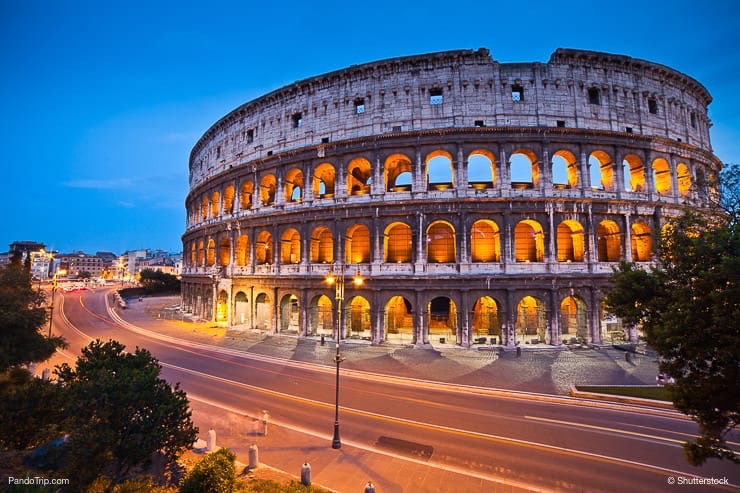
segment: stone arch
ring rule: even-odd
[[[403,296],[396,295],[390,298],[386,305],[384,310],[385,328],[385,339],[390,342],[407,343],[416,343],[416,338],[414,334],[414,323],[411,303]]]
[[[517,341],[523,341],[526,343],[532,343],[535,339],[541,343],[546,342],[546,332],[547,328],[545,303],[540,299],[530,295],[526,295],[521,299],[517,305],[516,333]]]
[[[280,262],[283,264],[298,264],[301,260],[301,241],[300,234],[295,228],[288,228],[282,233],[280,240],[281,247],[280,250]]]
[[[312,231],[310,241],[310,262],[317,263],[330,263],[334,262],[334,241],[332,232],[327,226],[318,226]]]
[[[239,202],[241,210],[250,210],[253,206],[254,184],[251,180],[246,180],[241,184],[240,191],[240,197]]]
[[[558,225],[557,230],[557,262],[583,262],[585,249],[584,230],[581,224],[575,220],[565,220]]]
[[[399,222],[395,222],[386,227],[384,234],[384,246],[385,262],[392,263],[408,263],[412,262],[412,230],[407,224]]]
[[[255,263],[259,265],[272,264],[273,260],[273,241],[271,233],[263,229],[257,236],[255,246]]]
[[[293,168],[288,171],[285,176],[284,191],[284,202],[301,202],[303,197],[303,173],[301,169],[297,168]]]
[[[509,163],[512,188],[524,189],[539,188],[541,175],[538,158],[533,150],[526,148],[519,148],[512,152],[509,158]]]
[[[358,295],[350,298],[345,309],[345,332],[352,339],[372,340],[371,328],[370,305],[369,301],[363,296]]]
[[[652,257],[652,230],[645,222],[638,221],[631,224],[631,241],[632,261],[649,261]]]
[[[244,325],[248,322],[249,318],[249,301],[247,295],[242,291],[237,291],[234,296],[234,320],[232,320],[232,324],[237,325]]]
[[[258,293],[255,299],[255,328],[272,332],[273,308],[270,296],[266,293]]]
[[[219,242],[218,255],[219,259],[218,264],[221,266],[228,266],[231,262],[231,243],[229,237],[224,235],[221,238]]]
[[[205,241],[201,240],[198,243],[198,266],[203,266],[205,261],[204,246],[204,242]]]
[[[427,304],[428,330],[428,340],[441,343],[461,343],[457,339],[457,308],[454,302],[451,298],[444,296],[434,298]]]
[[[290,293],[283,296],[280,302],[280,323],[279,332],[287,334],[300,334],[300,314],[301,312],[299,300],[297,296],[291,293]]]
[[[468,182],[470,187],[480,190],[488,188],[494,188],[496,184],[496,169],[495,165],[496,161],[494,155],[489,151],[485,149],[475,149],[469,153],[467,162],[468,174]]]
[[[503,320],[501,306],[497,300],[490,296],[482,296],[476,300],[473,307],[472,322],[472,334],[474,339],[488,336],[501,336],[501,328]],[[492,337],[491,343],[495,345],[495,337]]]
[[[356,224],[348,227],[345,238],[345,248],[346,262],[349,264],[369,263],[371,261],[370,234],[368,227],[363,224]]]
[[[218,293],[216,309],[215,320],[217,322],[228,322],[228,317],[229,308],[228,293],[224,290],[220,290]]]
[[[190,259],[189,257],[190,263],[189,261],[190,266],[194,266],[197,265],[197,246],[195,241],[193,241],[190,246]]]
[[[426,237],[427,255],[427,263],[454,263],[456,260],[456,240],[454,227],[449,223],[445,221],[434,221],[427,229]]]
[[[334,329],[334,309],[332,300],[327,296],[322,294],[316,296],[311,300],[309,314],[309,321],[308,334],[316,336],[327,335],[332,336]]]
[[[209,238],[207,243],[206,258],[206,265],[211,266],[215,265],[216,259],[216,246],[214,238]]]
[[[596,229],[597,241],[598,262],[618,262],[621,258],[621,232],[617,223],[611,220],[603,220],[598,224]]]
[[[570,150],[560,149],[554,153],[551,161],[553,182],[553,188],[565,188],[576,189],[579,185],[579,175],[577,159]]]
[[[624,157],[623,161],[625,184],[625,188],[630,191],[637,192],[645,192],[645,169],[642,160],[636,154],[629,154]]]
[[[249,259],[249,240],[248,236],[244,234],[240,234],[237,238],[235,248],[235,257],[234,261],[236,266],[244,266],[248,265]]]
[[[335,197],[336,171],[333,164],[325,162],[318,165],[314,170],[313,189],[313,194],[315,198],[323,199],[324,198],[331,198]]]
[[[273,205],[275,201],[275,196],[277,184],[277,181],[275,176],[271,174],[266,174],[260,182],[260,199],[261,205],[268,206]]]
[[[447,151],[441,150],[435,150],[427,155],[425,159],[427,184],[428,190],[446,190],[455,186],[454,179],[454,170],[452,157]]]
[[[398,153],[390,155],[386,159],[384,165],[385,185],[386,191],[392,192],[411,191],[413,180],[413,167],[411,159],[403,154]]]
[[[586,303],[579,297],[571,295],[564,298],[560,305],[560,315],[559,326],[563,343],[572,343],[577,342],[584,343],[588,341],[588,313]]]
[[[662,194],[670,194],[672,189],[672,185],[671,181],[672,179],[670,167],[667,161],[664,158],[660,157],[654,160],[652,164],[655,192]]]
[[[200,200],[201,206],[201,221],[204,221],[208,219],[209,205],[209,199],[207,193],[202,196],[201,202]]]
[[[210,217],[215,218],[219,216],[220,210],[219,212],[220,202],[220,195],[218,191],[213,191],[211,195],[210,210]]]
[[[676,167],[678,190],[681,196],[685,197],[689,195],[691,188],[692,184],[691,179],[691,175],[688,167],[685,163],[681,162]]]
[[[223,194],[224,214],[232,214],[234,209],[235,191],[234,185],[230,184],[225,187]]]
[[[611,156],[606,152],[602,150],[595,150],[590,154],[589,159],[591,181],[592,189],[601,189],[607,191],[612,191],[615,189],[614,176],[614,166]]]
[[[363,157],[358,157],[350,161],[347,167],[348,174],[347,183],[347,189],[348,195],[361,195],[370,193],[370,189],[372,181],[372,167],[370,162]]]
[[[498,225],[493,220],[483,219],[474,222],[471,228],[471,262],[500,262],[501,255],[500,232]]]
[[[528,219],[519,222],[516,226],[514,231],[515,257],[516,262],[544,262],[544,232],[540,223],[534,220]]]

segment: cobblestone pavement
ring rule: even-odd
[[[657,357],[649,352],[629,353],[611,346],[555,350],[550,347],[523,347],[519,357],[516,351],[496,347],[462,348],[452,345],[430,345],[413,347],[397,345],[374,346],[364,341],[347,340],[342,343],[341,352],[345,359],[341,368],[405,377],[493,388],[564,395],[571,385],[654,385],[657,372]],[[258,330],[222,327],[211,323],[191,320],[173,308],[179,303],[179,297],[151,297],[141,301],[131,300],[122,315],[131,323],[172,336],[190,339],[205,343],[247,351],[251,353],[311,363],[333,366],[333,357],[336,351],[333,341],[327,339],[323,346],[318,338],[300,338],[294,335],[271,335]]]

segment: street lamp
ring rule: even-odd
[[[55,272],[52,279],[52,290],[51,288],[52,295],[50,308],[49,323],[49,330],[48,337],[51,338],[54,303],[55,294],[57,289],[57,274],[61,274],[62,276],[66,275],[67,271],[63,269]]]
[[[339,431],[339,372],[340,364],[344,359],[340,353],[340,349],[341,335],[343,326],[342,319],[342,309],[344,300],[345,278],[345,268],[344,264],[340,264],[339,269],[339,275],[335,277],[331,270],[325,280],[328,285],[334,285],[335,289],[335,297],[337,304],[336,331],[336,352],[334,359],[336,366],[335,405],[335,413],[334,432],[332,442],[332,448],[337,449],[341,448],[341,443]],[[357,287],[361,286],[364,281],[360,275],[359,268],[353,279],[353,284]]]

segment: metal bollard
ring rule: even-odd
[[[301,484],[305,486],[310,486],[311,482],[311,469],[310,464],[306,463],[305,461],[301,468]]]
[[[49,381],[50,379],[50,372],[49,368],[44,368],[44,370],[42,372],[42,380],[45,381]]]
[[[521,357],[522,351],[521,347],[517,346],[516,349],[516,353],[517,357]]]
[[[376,493],[375,487],[371,481],[368,481],[364,489],[364,493]]]
[[[268,423],[270,416],[268,412],[269,411],[263,410],[262,418],[263,428],[263,436],[267,436],[268,428]]]
[[[248,468],[252,469],[256,468],[259,464],[258,457],[258,448],[256,444],[252,444],[249,448],[249,463]]]
[[[207,446],[206,448],[207,452],[212,452],[216,450],[216,434],[215,430],[211,428],[208,432],[207,437]]]

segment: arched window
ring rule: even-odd
[[[452,162],[452,158],[450,154],[444,151],[439,150],[429,154],[426,159],[426,166],[428,190],[445,190],[454,187],[454,179]]]
[[[211,218],[215,218],[219,216],[220,199],[220,195],[219,192],[215,191],[212,193],[211,200]]]
[[[247,180],[242,183],[240,190],[240,210],[247,210],[252,208],[253,204],[254,184],[251,180]]]
[[[370,193],[370,189],[372,180],[372,170],[370,162],[366,159],[362,158],[354,158],[348,165],[347,191],[349,195],[361,195]]]
[[[519,222],[515,228],[515,262],[540,262],[544,261],[544,233],[540,224],[533,220],[524,220]]]
[[[455,233],[454,228],[448,223],[440,221],[436,221],[429,226],[427,230],[427,262],[432,263],[452,263],[456,262]]]
[[[600,189],[608,191],[614,190],[614,175],[612,159],[606,152],[599,150],[592,152],[589,158],[590,172],[592,189],[596,190]]]
[[[552,176],[554,188],[567,188],[574,189],[578,187],[578,166],[576,158],[572,152],[565,150],[559,150],[553,155],[552,162]]]
[[[512,153],[509,160],[511,181],[512,188],[519,189],[538,188],[540,184],[540,170],[537,156],[531,149],[518,149]]]
[[[652,256],[652,232],[650,227],[646,223],[637,221],[631,225],[631,246],[633,261],[649,261]]]
[[[197,249],[196,242],[192,242],[191,246],[190,259],[190,266],[196,266],[197,264]]]
[[[215,252],[216,248],[214,239],[209,239],[207,244],[206,261],[206,265],[211,266],[215,265]]]
[[[290,228],[283,233],[281,237],[280,261],[284,264],[295,264],[300,263],[300,235],[297,230]]]
[[[204,264],[204,243],[201,239],[198,243],[198,256],[197,260],[198,266],[203,266]]]
[[[274,175],[268,174],[261,179],[260,186],[260,196],[261,204],[266,206],[273,205],[275,200],[276,184],[276,179]]]
[[[407,225],[403,223],[394,223],[386,228],[384,238],[385,261],[391,263],[407,263],[412,261],[412,235],[411,228]]]
[[[364,224],[357,224],[348,228],[346,235],[346,242],[345,246],[346,262],[350,264],[355,263],[370,263],[370,238],[369,229]]]
[[[204,194],[201,201],[201,220],[204,221],[208,219],[209,203],[208,195]]]
[[[235,192],[234,186],[230,184],[225,187],[223,195],[224,210],[224,214],[232,214],[234,206]]]
[[[481,190],[494,187],[496,182],[495,158],[492,153],[484,149],[476,149],[469,154],[468,159],[468,182],[470,187]]]
[[[624,175],[625,181],[625,189],[629,191],[638,192],[645,192],[645,170],[641,159],[637,155],[631,154],[624,157],[623,164],[625,171]]]
[[[608,220],[604,220],[599,223],[596,230],[597,238],[597,250],[599,262],[616,262],[620,260],[621,256],[621,235],[619,227],[614,221]]]
[[[688,166],[682,162],[677,165],[677,178],[679,193],[683,196],[688,196],[690,191],[691,185],[691,177]]]
[[[671,171],[668,162],[662,158],[656,158],[652,164],[655,187],[655,191],[660,194],[667,194],[671,193]]]
[[[474,223],[471,228],[471,262],[500,262],[500,232],[498,226],[495,222],[488,220],[479,220]]]
[[[235,252],[235,264],[238,266],[244,266],[248,265],[249,257],[249,243],[247,235],[242,234],[237,237]]]
[[[227,236],[223,236],[220,240],[219,245],[219,249],[218,253],[220,266],[226,266],[230,264],[230,248],[231,246],[229,238]]]
[[[386,190],[393,192],[410,191],[413,179],[412,170],[412,164],[410,159],[406,156],[402,154],[393,154],[386,159],[384,169]]]
[[[314,171],[313,188],[313,194],[315,198],[333,198],[335,193],[335,188],[336,172],[334,166],[329,163],[323,163],[318,165]]]
[[[273,244],[272,235],[267,231],[262,231],[258,236],[255,245],[255,261],[257,265],[272,264],[272,252]]]
[[[310,244],[310,261],[316,263],[331,263],[334,261],[333,250],[333,236],[331,230],[323,225],[314,229],[311,235]]]
[[[557,228],[557,260],[560,262],[566,262],[571,261],[582,262],[584,259],[584,231],[580,223],[574,220],[566,220],[559,224]]]
[[[286,173],[285,178],[285,183],[284,188],[285,194],[284,198],[285,202],[299,202],[302,200],[303,184],[303,174],[301,170],[296,168],[293,168]]]

